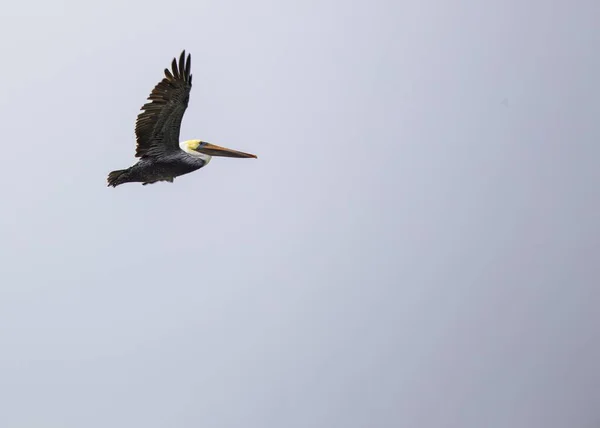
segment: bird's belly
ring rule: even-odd
[[[135,174],[139,180],[150,182],[166,180],[171,180],[176,177],[198,170],[204,165],[200,164],[194,164],[174,162],[162,162],[159,161],[155,162],[146,162],[137,164],[135,170]]]

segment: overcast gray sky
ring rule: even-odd
[[[194,428],[201,427],[280,428],[430,428],[596,428],[600,426],[599,201],[600,111],[598,6],[592,1],[355,1],[133,1],[47,2],[38,1],[5,3],[0,17],[2,150],[0,230],[0,428]],[[180,138],[197,138],[259,155],[258,159],[215,159],[205,169],[167,183],[106,188],[106,173],[133,164],[135,117],[170,60],[184,49],[192,54],[194,85]]]

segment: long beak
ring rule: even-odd
[[[242,152],[222,147],[208,143],[205,144],[205,145],[196,149],[196,151],[212,156],[230,157],[239,158],[257,158],[257,155]]]

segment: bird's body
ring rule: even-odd
[[[189,101],[189,95],[192,87],[191,62],[190,54],[185,60],[185,51],[180,55],[179,66],[174,58],[172,62],[172,72],[165,68],[165,77],[155,87],[148,98],[149,102],[142,107],[143,112],[138,115],[136,126],[137,147],[135,156],[141,159],[128,169],[112,171],[108,176],[108,186],[116,186],[129,182],[140,182],[145,185],[161,181],[173,182],[174,178],[197,170],[207,165],[213,156],[245,158],[257,158],[254,155],[220,147],[200,140],[190,140],[179,142],[179,135],[181,122]]]
[[[111,172],[108,179],[110,184],[114,186],[127,182],[140,182],[144,184],[149,184],[161,181],[173,182],[174,178],[198,170],[209,162],[199,158],[195,158],[182,151],[168,154],[155,158],[143,158],[130,168]]]

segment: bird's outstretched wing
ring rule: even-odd
[[[137,118],[135,130],[137,140],[136,157],[156,157],[168,152],[179,149],[179,138],[181,122],[189,101],[189,95],[192,87],[191,62],[191,57],[188,53],[186,62],[185,49],[180,56],[178,65],[175,57],[172,62],[172,71],[164,69],[165,77],[154,88],[148,98],[149,102],[143,105]]]

